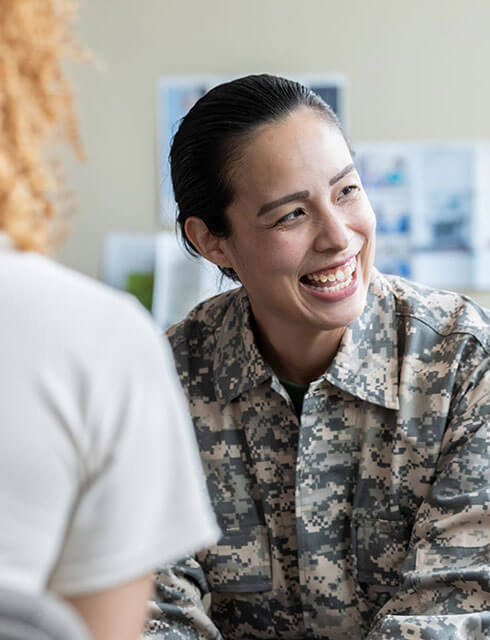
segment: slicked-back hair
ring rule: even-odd
[[[198,100],[182,120],[173,140],[170,153],[171,176],[177,208],[177,224],[180,229],[185,248],[193,255],[198,255],[198,251],[186,235],[185,228],[186,220],[191,217],[201,218],[211,233],[219,237],[228,237],[232,231],[225,211],[233,200],[234,194],[230,175],[233,164],[239,157],[242,148],[260,126],[283,119],[296,109],[305,106],[316,110],[345,137],[340,124],[334,112],[316,93],[299,83],[285,78],[266,74],[247,76],[216,86]],[[221,272],[233,280],[240,281],[233,269],[220,267]]]

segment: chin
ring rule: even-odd
[[[329,313],[328,318],[326,316],[324,323],[326,329],[337,329],[346,327],[358,319],[362,313],[364,309],[366,301],[366,291],[361,291],[357,290],[355,295],[348,298],[346,298],[338,303],[339,308],[336,310]]]

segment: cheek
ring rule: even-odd
[[[369,233],[375,234],[376,224],[376,217],[373,209],[365,193],[365,223]]]
[[[369,225],[369,234],[373,236],[373,238],[374,238],[376,230],[376,217],[374,212],[370,206]]]
[[[242,247],[242,263],[245,269],[250,273],[254,273],[259,275],[268,274],[286,275],[297,271],[304,257],[304,252],[301,245],[293,234],[288,233],[280,234],[269,236],[256,237],[254,242]]]
[[[364,250],[361,255],[364,276],[366,287],[367,287],[372,267],[374,263],[375,245],[376,217],[370,205],[363,218],[362,223],[359,228],[359,232],[364,236],[365,240]]]
[[[288,276],[292,273],[296,273],[304,261],[305,255],[305,248],[299,236],[292,233],[287,233],[280,235],[269,246],[267,250],[267,259],[270,264],[271,268],[274,272]]]
[[[366,205],[362,209],[362,211],[358,217],[356,223],[356,231],[365,237],[367,241],[374,241],[376,226],[376,218],[374,212],[369,203],[366,200]]]

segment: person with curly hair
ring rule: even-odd
[[[46,592],[59,595],[75,608],[96,640],[133,640],[139,637],[151,588],[151,574],[155,566],[216,541],[218,530],[209,504],[192,429],[169,350],[146,313],[129,297],[55,263],[48,255],[64,229],[56,167],[49,158],[49,144],[55,135],[61,135],[82,155],[70,86],[61,66],[64,57],[81,53],[70,32],[74,6],[66,0],[0,0],[0,503],[0,588],[12,588],[28,595]]]

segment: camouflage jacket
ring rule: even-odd
[[[440,292],[374,272],[363,316],[346,330],[334,361],[324,374],[308,386],[300,421],[284,388],[257,349],[251,328],[249,303],[244,289],[228,292],[203,303],[169,332],[179,374],[190,404],[212,501],[224,535],[218,545],[157,573],[155,614],[148,627],[151,638],[289,639],[326,638],[331,640],[366,639],[490,639],[490,315],[472,302],[451,292]],[[205,613],[200,596],[211,592],[210,614]]]

